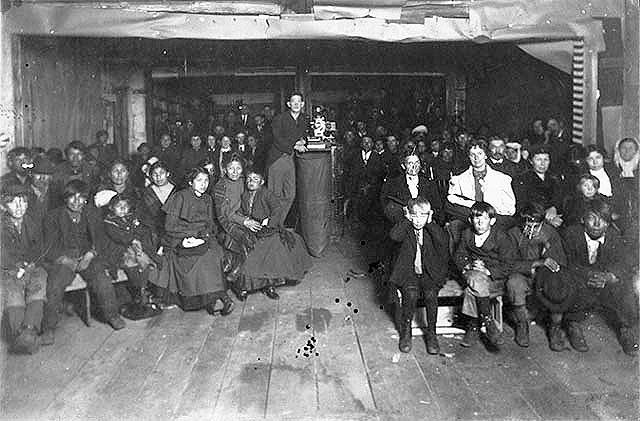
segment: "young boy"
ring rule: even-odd
[[[26,187],[18,184],[4,186],[0,195],[1,223],[2,265],[2,282],[5,293],[5,310],[13,341],[13,347],[15,352],[32,354],[37,351],[39,344],[37,332],[41,324],[46,293],[47,272],[41,267],[43,239],[41,225],[35,222],[31,215],[27,214],[28,203]]]
[[[492,294],[501,295],[510,274],[511,263],[515,258],[515,247],[504,232],[493,228],[496,222],[496,209],[486,202],[476,202],[471,207],[470,223],[471,227],[464,230],[454,256],[454,262],[462,274],[467,285],[464,291],[462,312],[471,317],[470,323],[461,345],[469,348],[477,341],[479,325],[478,315],[485,325],[488,341],[494,348],[502,343],[501,333],[496,326],[490,311],[490,298]]]
[[[405,218],[399,222],[391,229],[390,236],[393,240],[401,243],[397,259],[389,281],[397,287],[401,294],[401,306],[399,350],[406,353],[411,350],[412,344],[411,325],[419,296],[423,293],[427,316],[427,330],[425,336],[428,354],[436,354],[440,352],[436,334],[437,306],[437,300],[438,292],[445,283],[448,269],[448,237],[441,227],[433,222],[433,211],[429,202],[425,199],[419,196],[409,200],[405,209]]]

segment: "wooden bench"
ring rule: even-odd
[[[85,280],[81,276],[80,274],[76,274],[71,284],[65,288],[65,293],[68,292],[82,291],[84,296],[84,308],[81,317],[86,325],[90,328],[91,322],[91,299],[89,290]],[[117,278],[111,281],[115,284],[122,282],[129,280],[128,279],[125,273],[122,269],[118,269]]]
[[[438,312],[436,326],[436,334],[464,334],[464,330],[454,326],[454,316],[460,311],[462,303],[463,290],[459,283],[453,279],[449,279],[440,291],[438,295]],[[491,311],[497,327],[501,332],[503,329],[503,301],[501,295],[491,296]],[[412,323],[412,336],[420,336],[423,334],[422,329],[426,327],[426,311],[424,307],[420,307],[417,312]]]

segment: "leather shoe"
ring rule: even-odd
[[[549,326],[548,338],[549,340],[549,346],[552,351],[556,352],[560,352],[564,350],[569,349],[569,347],[565,339],[564,334],[559,324],[553,324]]]
[[[242,290],[238,292],[237,291],[236,295],[239,301],[244,301],[247,299],[248,295],[248,291],[244,290]]]
[[[639,347],[638,341],[635,336],[632,329],[627,327],[622,327],[620,330],[620,337],[619,339],[622,346],[624,352],[628,355],[637,355]]]
[[[111,318],[106,322],[115,330],[118,330],[123,329],[126,325],[125,321],[120,317],[116,316]]]
[[[433,331],[429,330],[428,332],[427,330],[425,337],[427,353],[433,355],[437,355],[440,353],[440,349],[436,333]]]
[[[269,287],[268,287],[263,290],[264,294],[271,299],[276,300],[278,300],[280,297],[273,286]]]
[[[587,352],[589,349],[583,334],[583,332],[579,324],[575,322],[569,322],[567,329],[568,338],[571,345],[576,351],[583,352]]]
[[[412,337],[411,324],[411,320],[403,320],[402,325],[400,329],[399,348],[401,352],[406,353],[410,352],[412,348]]]

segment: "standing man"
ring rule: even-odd
[[[97,152],[96,160],[102,165],[106,167],[114,160],[118,157],[118,151],[115,145],[111,143],[108,143],[108,132],[105,130],[99,130],[96,134],[96,142],[90,145],[89,145],[88,149],[95,148]]]
[[[308,118],[303,114],[304,102],[302,94],[295,92],[290,95],[287,105],[289,110],[274,117],[272,124],[273,141],[267,156],[266,166],[268,173],[268,187],[283,201],[283,219],[288,213],[294,200],[296,192],[296,180],[295,176],[294,151],[301,152],[306,152],[306,134],[308,126]]]

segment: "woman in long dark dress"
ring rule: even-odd
[[[167,201],[176,190],[175,186],[170,180],[170,173],[167,164],[162,161],[158,161],[150,167],[149,172],[152,184],[145,188],[142,194],[142,208],[144,211],[139,214],[143,223],[153,229],[155,235],[160,237],[164,234],[165,217],[165,213],[162,208]]]
[[[221,263],[223,252],[216,239],[213,221],[214,215],[212,198],[206,192],[209,181],[207,170],[197,167],[190,171],[186,177],[189,187],[172,194],[162,208],[166,214],[164,235],[161,241],[164,249],[161,269],[157,280],[153,281],[158,287],[163,288],[178,297],[178,304],[184,310],[196,310],[204,308],[212,315],[215,311],[215,305],[218,300],[222,301],[222,316],[231,313],[234,304],[227,294],[222,272]]]

